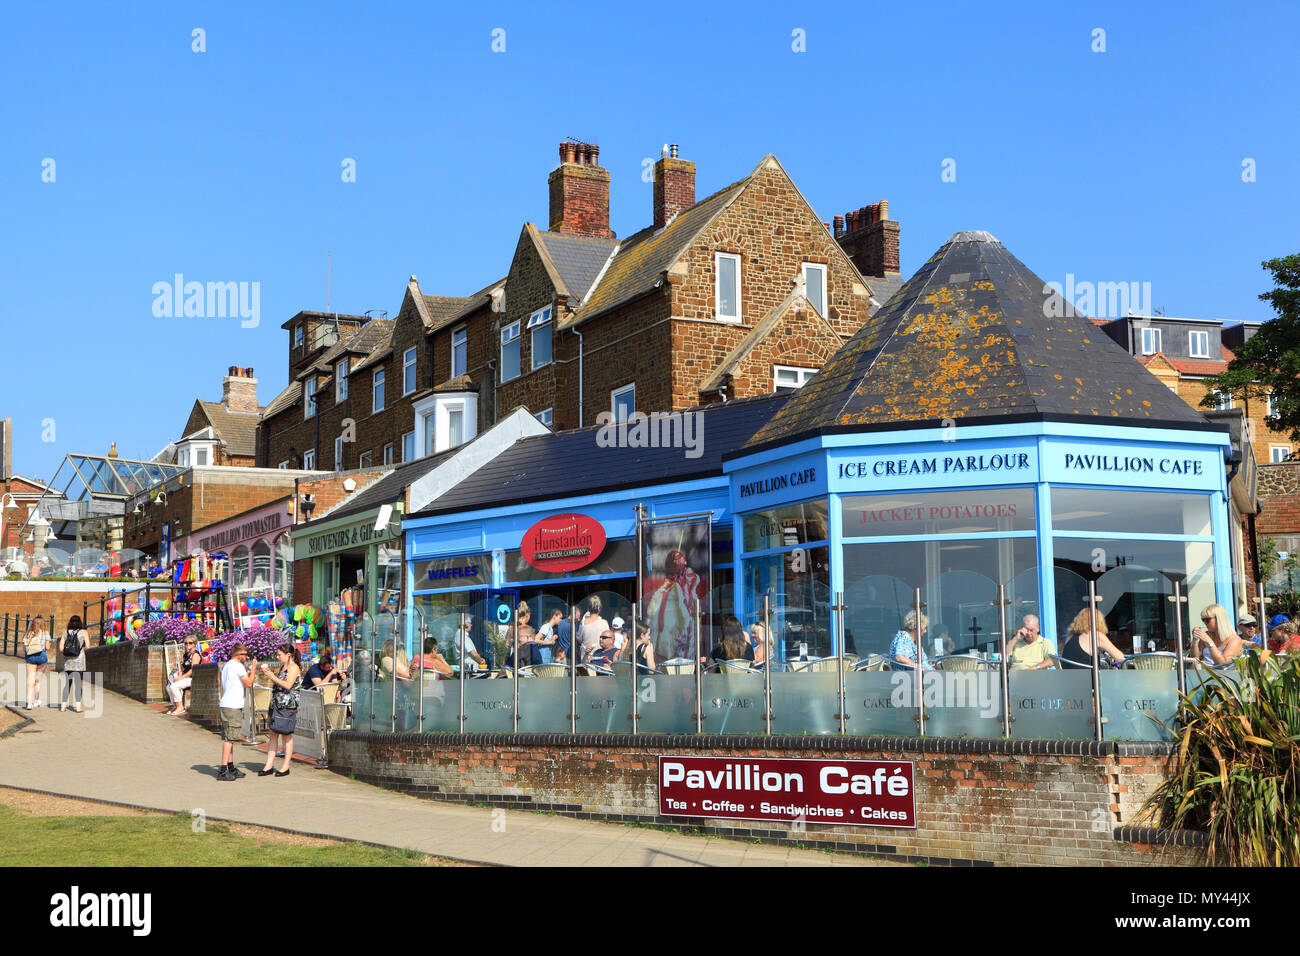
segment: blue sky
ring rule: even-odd
[[[7,356],[0,377],[0,415],[14,418],[14,470],[48,479],[66,452],[104,453],[115,439],[122,455],[148,457],[179,434],[194,398],[216,399],[228,365],[254,366],[263,403],[287,384],[286,319],[301,309],[325,309],[327,249],[333,249],[331,304],[337,311],[398,310],[407,275],[417,274],[425,293],[463,295],[505,274],[522,222],[547,220],[546,178],[565,136],[597,142],[611,177],[612,228],[627,236],[649,222],[652,187],[641,179],[642,161],[672,141],[696,164],[699,197],[743,176],[769,151],[779,158],[823,219],[886,197],[901,224],[902,274],[909,275],[955,230],[989,229],[1045,281],[1150,282],[1154,306],[1172,315],[1268,319],[1260,260],[1300,251],[1300,145],[1295,74],[1300,17],[1295,4],[1028,4],[608,5],[257,3],[12,4],[0,35],[0,284]],[[260,282],[260,324],[245,329],[237,318],[155,318],[153,285],[178,273],[190,280]],[[341,163],[354,158],[357,182],[342,182]],[[955,160],[956,181],[942,181],[943,160]],[[1256,181],[1242,182],[1244,159],[1254,159]],[[203,29],[206,52],[193,52],[193,29]],[[496,28],[504,29],[505,53],[491,50]],[[54,182],[42,181],[45,159],[54,159]],[[1095,29],[1104,30],[1105,52],[1093,52]],[[807,51],[792,50],[799,29]]]

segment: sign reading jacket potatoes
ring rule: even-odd
[[[916,828],[913,763],[904,761],[781,759],[659,756],[660,814],[669,815],[887,827]]]

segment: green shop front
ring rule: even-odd
[[[333,519],[325,518],[300,527],[293,532],[294,554],[311,560],[312,582],[311,602],[323,608],[336,604],[353,609],[353,617],[360,622],[364,613],[374,619],[397,612],[402,594],[400,502],[393,502]]]

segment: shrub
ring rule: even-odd
[[[206,634],[206,627],[200,621],[171,617],[147,620],[139,629],[137,644],[160,645],[170,643],[180,643],[192,636],[202,640]]]
[[[1144,805],[1140,818],[1155,819],[1161,828],[1202,830],[1209,834],[1209,861],[1230,865],[1300,866],[1300,655],[1282,659],[1269,652],[1247,654],[1237,662],[1238,680],[1226,679],[1220,672],[1211,672],[1210,680],[1181,700],[1178,719],[1182,727],[1173,771]]]
[[[224,632],[213,639],[210,645],[211,651],[211,660],[215,663],[224,663],[230,659],[230,650],[236,643],[243,643],[248,649],[250,657],[259,660],[270,660],[274,658],[276,647],[289,640],[285,632],[266,626],[257,625],[246,630]]]

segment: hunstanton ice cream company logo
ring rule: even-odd
[[[531,566],[544,571],[567,571],[581,568],[593,562],[604,551],[606,536],[603,527],[589,516],[571,513],[551,516],[536,523],[525,533],[521,542],[521,554]]]

